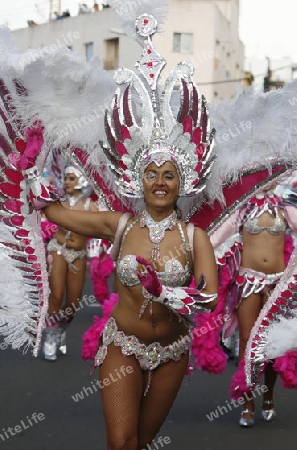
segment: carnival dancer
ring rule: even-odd
[[[126,375],[105,387],[101,391],[106,427],[108,449],[142,449],[151,442],[163,423],[173,403],[188,368],[191,343],[191,323],[186,317],[192,313],[209,310],[215,307],[217,296],[217,269],[212,246],[206,232],[191,225],[187,226],[179,217],[187,198],[203,190],[212,162],[211,156],[213,136],[210,127],[206,101],[196,103],[192,113],[186,98],[182,101],[180,118],[163,122],[164,111],[170,112],[166,97],[170,96],[177,81],[181,80],[192,101],[197,102],[198,91],[190,76],[191,66],[180,67],[172,75],[172,83],[167,87],[165,97],[159,99],[156,90],[162,59],[157,55],[149,37],[155,32],[157,24],[154,17],[144,14],[137,19],[136,28],[139,36],[144,36],[145,58],[139,62],[140,71],[147,81],[148,87],[131,71],[123,70],[119,72],[119,84],[125,83],[128,87],[114,97],[111,110],[106,112],[107,143],[102,143],[103,150],[110,163],[104,166],[105,177],[115,174],[114,185],[124,200],[130,197],[136,206],[142,199],[143,209],[141,213],[104,212],[92,213],[65,209],[58,203],[53,203],[44,209],[48,219],[73,232],[107,240],[113,242],[112,254],[116,262],[116,285],[119,298],[103,331],[95,360],[95,366],[99,366],[99,379],[101,383],[111,374],[122,368]],[[146,117],[142,124],[137,123],[128,100],[132,93],[143,100]],[[194,274],[196,287],[188,288]],[[149,64],[152,59],[159,64]]]
[[[253,164],[252,175],[258,179],[252,188],[247,185],[244,193],[253,190],[258,182],[267,178],[266,156],[277,156],[276,165],[297,161],[295,131],[297,119],[288,110],[295,83],[282,93],[276,92],[264,98],[251,93],[246,98],[244,111],[237,107],[244,103],[240,97],[227,107],[233,111],[233,117],[217,115],[217,125],[222,133],[234,122],[234,117],[257,118],[253,125],[252,134],[260,139],[244,139],[241,133],[232,140],[233,152],[226,168],[227,157],[213,147],[214,130],[210,127],[209,113],[205,98],[201,96],[193,79],[194,69],[191,63],[182,62],[171,71],[163,87],[160,82],[160,74],[166,63],[150,41],[166,16],[166,3],[161,0],[135,2],[123,16],[120,0],[109,0],[110,6],[114,6],[128,35],[143,45],[143,52],[137,64],[141,77],[129,69],[119,69],[113,77],[97,65],[64,48],[23,55],[14,54],[16,48],[6,43],[1,47],[0,70],[4,80],[0,87],[1,124],[0,133],[4,155],[1,173],[5,182],[0,183],[0,211],[1,227],[10,231],[0,242],[8,256],[19,286],[24,283],[24,310],[1,331],[11,343],[15,340],[15,323],[20,323],[16,349],[28,342],[34,346],[34,355],[38,352],[48,292],[44,258],[39,237],[39,209],[45,208],[47,218],[73,233],[107,240],[113,243],[113,253],[116,263],[116,281],[119,298],[103,331],[95,360],[101,384],[113,373],[126,373],[114,383],[107,383],[101,391],[107,430],[108,449],[136,450],[149,444],[162,425],[180,386],[188,365],[192,338],[189,315],[212,310],[217,302],[217,270],[213,249],[206,233],[197,223],[201,218],[216,225],[217,211],[212,214],[199,213],[206,201],[217,199],[225,210],[222,188],[237,177],[242,178],[244,164]],[[61,148],[66,157],[90,179],[95,192],[106,205],[108,212],[73,211],[56,202],[57,196],[40,176],[45,158],[52,148]],[[276,97],[283,110],[277,116],[281,123],[273,123],[272,131],[283,136],[283,116],[286,120],[289,137],[283,146],[276,138],[270,146],[263,137],[267,138],[267,123],[263,124],[258,114],[257,101],[270,112],[270,100]],[[84,128],[71,126],[84,118]],[[236,185],[233,203],[238,202],[239,190]],[[249,152],[246,146],[252,142],[257,151]],[[269,160],[269,169],[275,175],[275,165]],[[31,145],[34,138],[41,138],[38,145]],[[195,287],[188,287],[194,274]],[[178,101],[179,107],[178,115],[174,106]],[[106,113],[100,122],[102,108]],[[18,162],[19,157],[23,163],[20,170]]]
[[[189,352],[191,345],[189,314],[215,308],[217,295],[217,272],[213,249],[206,233],[201,229],[186,225],[178,216],[183,199],[203,188],[205,184],[205,173],[212,163],[210,157],[198,164],[202,151],[209,153],[213,147],[205,101],[201,111],[198,104],[199,115],[190,118],[188,109],[182,120],[185,124],[190,121],[196,134],[195,145],[186,137],[178,121],[174,123],[172,133],[168,136],[161,119],[160,108],[166,106],[159,100],[155,104],[155,84],[151,85],[148,94],[138,79],[133,83],[141,90],[146,106],[147,121],[143,127],[138,127],[128,106],[126,89],[120,99],[116,93],[114,101],[119,106],[113,114],[119,114],[112,124],[106,116],[111,128],[108,134],[108,144],[102,144],[103,149],[113,162],[112,168],[117,174],[116,185],[122,196],[145,201],[143,211],[135,215],[112,212],[91,213],[66,209],[58,203],[53,203],[44,209],[48,219],[76,233],[106,239],[113,242],[113,256],[116,261],[116,282],[119,298],[103,331],[95,361],[95,366],[100,366],[99,375],[100,383],[109,375],[124,366],[126,376],[104,388],[101,392],[107,431],[108,449],[120,448],[133,449],[142,448],[150,443],[162,425],[173,403],[189,364]],[[149,36],[155,28],[155,19],[143,14],[138,20],[138,29],[147,34],[148,44],[153,51]],[[196,281],[196,288],[187,288],[194,274]],[[125,144],[121,140],[116,140],[113,136],[126,136]],[[139,147],[140,132],[144,143]],[[177,145],[185,137],[182,148]],[[126,157],[119,157],[124,150]],[[203,125],[199,127],[198,116]],[[119,150],[117,158],[112,157]],[[132,75],[129,71],[127,82]],[[179,80],[179,70],[175,76]],[[147,80],[152,82],[148,73]]]
[[[46,327],[44,331],[44,337],[43,348],[44,358],[49,361],[56,361],[58,351],[65,355],[67,351],[66,342],[66,329],[73,319],[82,294],[86,273],[87,251],[87,238],[60,227],[54,235],[47,245],[49,268],[49,280],[50,292],[48,312],[46,319]],[[65,170],[65,176],[64,187],[66,195],[66,201],[61,203],[65,209],[77,210],[98,211],[96,204],[88,196],[88,183],[86,179],[79,170],[72,166],[68,166]]]
[[[225,278],[221,279],[222,283],[228,286],[227,293],[225,289],[226,312],[229,316],[223,328],[224,336],[229,337],[238,327],[239,333],[239,368],[233,377],[231,385],[231,397],[237,399],[247,391],[239,423],[243,427],[252,427],[255,423],[254,419],[255,413],[254,397],[247,394],[252,391],[246,386],[244,371],[244,359],[247,343],[252,329],[259,315],[269,296],[280,280],[293,251],[293,240],[292,231],[296,232],[297,228],[296,224],[297,212],[294,208],[288,208],[281,197],[277,194],[281,189],[275,191],[276,185],[270,183],[227,219],[217,232],[212,235],[211,240],[215,248],[219,263],[226,265],[228,269],[224,271]],[[261,414],[263,419],[268,422],[272,421],[276,414],[275,410],[274,389],[277,374],[271,361],[266,366],[264,372],[264,383],[267,388],[263,394],[263,398]],[[229,251],[229,257],[224,257]]]
[[[97,156],[96,165],[102,190],[110,185],[122,203],[122,211],[94,212],[66,208],[55,201],[44,209],[48,220],[75,234],[108,240],[113,243],[113,256],[116,261],[116,282],[119,298],[103,331],[94,365],[99,367],[99,380],[101,384],[111,374],[121,371],[126,374],[101,390],[106,425],[108,449],[124,448],[134,450],[143,448],[151,442],[163,423],[173,403],[188,368],[191,344],[191,323],[189,315],[214,309],[217,299],[217,271],[213,248],[205,231],[182,220],[180,214],[185,217],[195,196],[203,191],[213,163],[212,153],[214,132],[210,127],[209,115],[205,99],[200,97],[196,86],[191,77],[193,70],[192,64],[181,63],[171,74],[163,96],[159,98],[157,86],[164,61],[154,48],[150,38],[158,28],[156,17],[144,13],[137,18],[136,31],[144,46],[143,58],[139,61],[139,69],[145,82],[133,72],[126,69],[118,71],[117,82],[123,91],[116,90],[111,107],[106,112],[106,140]],[[30,203],[40,208],[53,197],[45,196],[42,203],[43,181],[35,165],[27,170],[25,182],[35,190],[30,195]],[[177,118],[173,117],[169,100],[178,81],[182,89],[180,112]],[[133,113],[140,98],[145,112],[145,120],[137,120]],[[69,147],[65,150],[77,161],[81,152]],[[194,275],[197,287],[187,288]],[[123,214],[123,208],[134,212]],[[142,204],[142,212],[137,212]]]

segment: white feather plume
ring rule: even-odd
[[[28,301],[26,293],[26,285],[21,272],[17,266],[17,261],[9,256],[9,250],[1,242],[16,243],[15,239],[4,224],[0,221],[0,233],[1,239],[0,246],[0,290],[1,294],[0,299],[0,334],[4,337],[4,341],[15,349],[25,345],[28,347],[33,343],[33,335],[31,340],[29,333],[24,332],[27,326],[28,318],[34,314],[34,306]]]
[[[123,2],[123,0],[106,0],[105,3],[112,7],[118,15],[121,25],[129,37],[136,40],[140,40],[137,34],[136,35],[135,24],[136,18],[145,13],[153,16],[157,19],[158,23],[158,32],[160,32],[160,26],[166,21],[168,14],[168,4],[166,0],[143,0],[127,1]]]
[[[3,51],[0,55],[0,67],[1,75],[11,93],[16,110],[16,118],[27,124],[33,123],[37,119],[43,122],[45,129],[45,140],[49,146],[60,148],[71,144],[89,151],[97,144],[104,134],[104,112],[115,90],[115,84],[110,73],[102,69],[101,63],[97,60],[88,63],[85,58],[77,53],[71,51],[63,45],[54,49],[47,47],[37,50],[28,50],[24,53],[10,53],[6,29],[0,28],[0,47]],[[26,95],[21,96],[17,94],[14,83],[15,78],[26,88]]]
[[[297,348],[297,317],[289,319],[284,318],[279,321],[271,326],[267,335],[267,341],[265,355],[268,359],[274,359],[278,357],[283,356],[286,352]]]
[[[216,160],[212,170],[212,176],[207,185],[207,193],[210,199],[219,198],[220,184],[225,178],[231,183],[238,179],[243,169],[248,166],[256,166],[264,165],[269,168],[269,158],[277,158],[282,162],[297,162],[297,79],[280,89],[264,93],[260,89],[248,88],[239,90],[235,99],[221,101],[213,104],[210,109],[211,124],[216,130],[214,153],[216,154]]]

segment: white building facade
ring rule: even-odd
[[[239,0],[169,0],[169,18],[163,27],[165,31],[154,38],[154,43],[157,49],[167,61],[167,65],[164,71],[165,76],[177,63],[183,60],[191,61],[195,68],[195,80],[199,86],[200,92],[206,96],[208,102],[230,98],[235,94],[236,87],[244,76],[244,47],[239,38],[238,26],[239,18]],[[45,46],[54,46],[65,45],[72,50],[85,55],[87,59],[98,56],[103,62],[104,68],[112,70],[122,67],[134,68],[135,62],[142,52],[140,46],[129,39],[122,33],[117,16],[111,7],[103,10],[57,20],[23,29],[15,30],[14,34],[21,50],[29,48],[41,48]],[[123,2],[123,13],[133,2]]]

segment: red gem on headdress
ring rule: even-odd
[[[122,156],[128,153],[126,149],[126,148],[122,142],[116,142],[115,147],[119,155]]]
[[[150,77],[153,78],[154,78],[155,75],[154,74],[150,74]]]
[[[197,156],[201,158],[204,154],[205,148],[204,144],[200,143],[196,148],[196,154],[199,155]]]
[[[200,161],[195,168],[196,173],[197,172],[199,172],[203,169],[203,165]]]
[[[148,66],[151,67],[153,66],[153,63],[152,62],[148,62]]]
[[[127,167],[123,161],[121,161],[123,160],[119,161],[119,165],[122,170],[126,170],[127,168]]]
[[[148,54],[151,54],[152,52],[149,48],[147,51]]]
[[[192,120],[190,116],[188,116],[184,119],[183,124],[183,133],[188,133],[192,134],[193,124]]]
[[[143,22],[144,24],[148,24],[149,22],[149,20],[148,19],[144,19]]]
[[[125,141],[127,139],[131,139],[130,131],[129,130],[126,126],[122,126],[121,129],[121,135],[122,141]]]
[[[197,145],[200,144],[201,140],[202,132],[201,128],[196,128],[193,133],[192,138],[192,142]]]
[[[130,183],[131,181],[131,179],[126,176],[128,175],[123,174],[123,179],[125,182]]]

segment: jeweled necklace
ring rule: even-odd
[[[167,217],[159,222],[155,221],[145,209],[140,215],[140,227],[147,227],[149,231],[149,237],[152,244],[152,251],[151,255],[153,261],[157,261],[160,257],[160,242],[164,239],[166,230],[172,230],[176,228],[177,222],[177,215],[175,210]]]
[[[68,194],[67,194],[66,198],[67,196],[67,200],[69,203],[70,209],[73,209],[76,204],[85,196],[82,193],[77,196],[72,196]]]

